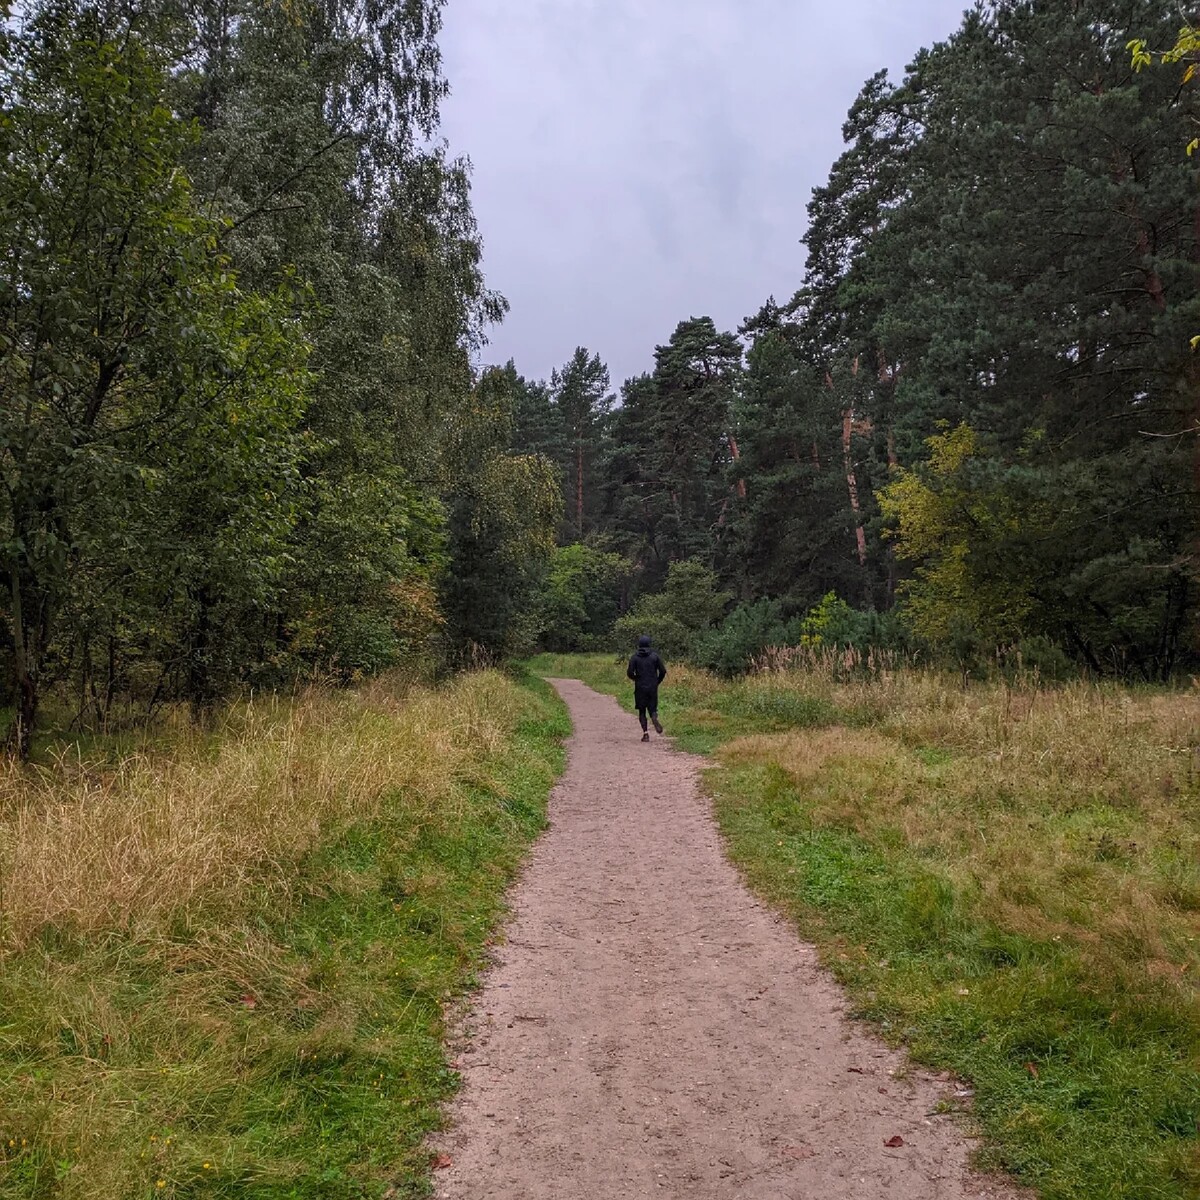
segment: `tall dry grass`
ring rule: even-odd
[[[554,704],[498,674],[481,672],[432,690],[385,679],[353,691],[319,690],[238,704],[213,729],[197,730],[179,713],[133,748],[102,738],[90,752],[65,751],[36,769],[0,767],[0,1196],[97,1200],[133,1197],[285,1195],[301,1200],[402,1189],[417,1195],[428,1172],[423,1140],[439,1119],[438,1104],[453,1087],[442,1045],[444,1003],[468,980],[500,911],[507,881],[539,827],[564,728]]]
[[[1200,964],[1200,691],[1140,691],[1080,682],[1048,689],[1035,681],[962,685],[954,676],[885,665],[852,671],[835,656],[812,656],[803,671],[790,666],[761,673],[736,687],[818,700],[843,716],[841,724],[736,739],[722,751],[726,763],[776,763],[801,784],[815,822],[852,830],[878,847],[904,845],[978,903],[979,911],[1013,932],[1037,938],[1068,939],[1080,946],[1095,971],[1135,988],[1165,980],[1183,1003],[1200,1008],[1196,979]]]
[[[64,752],[48,766],[32,770],[9,763],[0,767],[0,953],[19,951],[45,927],[85,934],[120,929],[145,936],[198,912],[235,909],[249,886],[287,888],[290,864],[340,828],[377,817],[385,803],[398,793],[430,821],[446,821],[463,783],[484,782],[488,759],[502,748],[522,709],[511,684],[495,673],[470,675],[435,691],[383,680],[354,692],[307,691],[290,700],[271,697],[231,708],[216,732],[197,731],[181,715],[142,748],[112,763]]]

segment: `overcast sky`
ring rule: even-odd
[[[920,47],[945,38],[958,24],[966,0],[448,0],[442,44],[452,95],[443,107],[443,131],[453,151],[472,159],[474,207],[483,234],[487,279],[513,306],[484,354],[485,362],[514,360],[527,377],[544,378],[583,344],[607,361],[615,384],[653,366],[653,351],[683,318],[706,314],[732,330],[772,294],[785,301],[801,283],[806,202],[841,150],[841,124],[863,81],[882,66],[898,73]]]

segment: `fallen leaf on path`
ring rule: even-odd
[[[902,1137],[897,1135],[889,1139],[885,1140],[884,1145],[889,1148],[898,1148],[903,1147],[905,1143]]]
[[[784,1157],[799,1160],[805,1160],[816,1156],[816,1151],[811,1146],[804,1145],[786,1147],[782,1152]]]
[[[452,1160],[447,1154],[438,1154],[433,1159],[431,1165],[433,1170],[440,1170],[450,1168],[453,1164]]]

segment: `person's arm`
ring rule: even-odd
[[[667,677],[667,669],[660,655],[657,658],[657,675],[659,685]]]
[[[630,658],[627,670],[627,677],[631,680],[636,681],[636,673],[634,667],[634,659]]]

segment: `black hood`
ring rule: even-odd
[[[630,659],[627,673],[629,678],[634,681],[637,688],[642,691],[655,691],[666,675],[666,668],[658,652],[648,645],[641,645]]]

